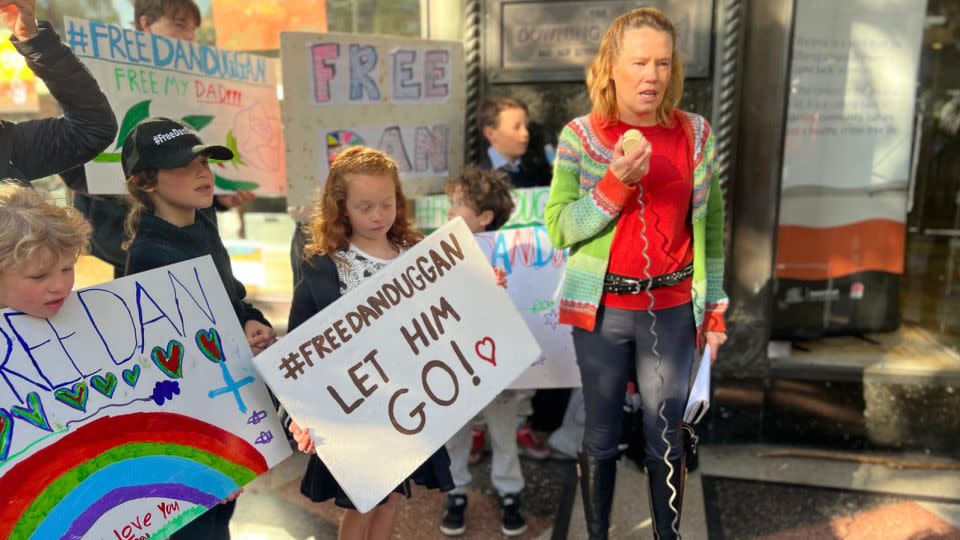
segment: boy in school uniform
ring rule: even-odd
[[[477,168],[484,170],[500,170],[506,173],[513,187],[525,188],[549,185],[552,175],[546,163],[536,159],[527,152],[530,141],[528,110],[525,103],[517,99],[504,96],[489,96],[482,99],[477,110],[477,119],[484,137],[489,145],[477,164]]]
[[[551,176],[550,168],[544,163],[539,163],[527,152],[530,140],[528,110],[523,101],[508,96],[489,96],[482,99],[477,110],[477,119],[484,137],[489,145],[477,164],[477,168],[485,171],[494,170],[505,172],[513,187],[524,188],[550,185]],[[528,391],[521,394],[516,437],[520,452],[527,457],[540,460],[547,458],[552,453],[542,441],[537,438],[526,419],[533,413],[531,401],[534,391]],[[481,460],[486,441],[484,430],[475,429],[473,433],[473,445],[471,451],[471,463]]]
[[[520,493],[525,485],[520,463],[516,437],[517,420],[520,403],[516,391],[505,390],[478,414],[486,423],[492,443],[491,481],[499,496],[501,508],[501,532],[507,536],[516,536],[524,533],[528,525],[520,511]],[[474,168],[466,168],[462,174],[448,183],[445,189],[451,201],[449,218],[462,217],[474,234],[499,229],[509,218],[514,206],[510,191],[511,187],[504,173],[499,171],[484,171]],[[472,437],[472,422],[464,426],[446,445],[451,461],[451,472],[455,487],[448,495],[443,517],[439,527],[442,533],[448,536],[458,536],[466,533],[465,512],[467,505],[466,489],[472,479],[469,469]]]

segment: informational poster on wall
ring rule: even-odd
[[[277,89],[277,61],[271,58],[174,39],[99,22],[66,17],[64,40],[90,70],[107,96],[120,124],[117,140],[85,167],[91,193],[126,194],[120,161],[122,144],[134,126],[145,118],[163,116],[182,122],[197,132],[204,143],[224,145],[235,153],[231,161],[212,164],[217,192],[250,191],[266,195],[285,194],[286,184],[282,128]]]
[[[494,273],[462,218],[436,231],[297,328],[258,357],[255,364],[292,418],[312,434],[318,454],[360,512],[367,512],[415,470],[541,355],[540,349],[506,292],[495,284]]]
[[[34,74],[27,66],[24,58],[15,48],[10,39],[10,31],[0,31],[0,113],[30,113],[39,111],[39,102],[36,89],[37,82]]]
[[[796,5],[776,259],[774,334],[779,337],[803,337],[822,333],[882,331],[894,330],[899,324],[899,277],[903,272],[907,189],[912,169],[916,84],[926,10],[924,0],[868,0],[856,3],[821,0],[799,0]]]
[[[508,292],[515,306],[539,344],[543,355],[509,386],[514,389],[526,389],[579,387],[581,383],[572,338],[572,326],[559,323],[559,305],[557,295],[564,273],[568,251],[554,249],[543,225],[500,230],[476,235],[477,242],[492,265],[505,271],[507,275]]]
[[[329,172],[329,165],[342,149],[359,145],[380,149],[396,160],[407,195],[437,193],[450,176],[458,174],[463,164],[465,109],[465,81],[462,44],[458,42],[430,41],[409,38],[330,33],[286,33],[281,34],[281,56],[283,64],[284,99],[282,109],[290,184],[288,198],[300,205],[317,198]]]
[[[212,260],[206,256],[71,293],[55,318],[40,319],[8,309],[0,312],[0,376],[0,538],[165,538],[290,455],[290,449],[264,384],[253,368],[251,351]]]
[[[926,9],[924,0],[871,0],[856,3],[827,0],[801,0],[797,3],[783,172],[783,188],[815,185],[835,188],[904,187],[909,177],[917,71]]]

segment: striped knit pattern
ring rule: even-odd
[[[613,149],[604,145],[596,132],[589,116],[584,116],[569,122],[560,135],[550,196],[545,211],[545,225],[551,240],[558,249],[571,248],[561,289],[560,322],[593,331],[619,214],[633,192],[608,171]],[[723,243],[724,204],[719,183],[715,142],[705,119],[696,114],[678,111],[676,115],[689,139],[694,166],[691,220],[693,232],[694,267],[692,299],[697,329],[724,331],[723,317],[728,301],[723,289],[724,254]]]

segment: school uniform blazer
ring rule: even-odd
[[[332,258],[326,255],[317,255],[300,263],[302,278],[295,286],[288,322],[288,333],[337,300],[341,295],[337,268]]]
[[[527,188],[550,185],[550,172],[548,167],[538,164],[535,160],[521,157],[520,169],[515,171],[511,171],[504,168],[499,169],[506,173],[512,185],[517,188]],[[489,154],[485,151],[475,166],[480,170],[494,170]]]

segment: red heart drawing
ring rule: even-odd
[[[200,329],[196,334],[195,340],[204,356],[214,363],[219,363],[224,361],[222,350],[221,340],[218,331],[213,327],[208,330]]]
[[[166,350],[158,346],[154,347],[151,352],[151,357],[155,365],[165,374],[170,378],[174,379],[178,379],[182,378],[182,370],[183,366],[181,361],[183,357],[183,344],[175,340],[169,340]]]
[[[489,337],[485,337],[475,344],[475,352],[479,358],[490,363],[494,366],[496,366],[496,346],[494,340]]]

